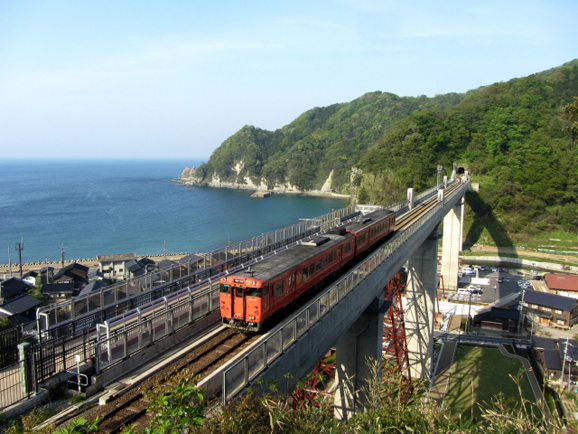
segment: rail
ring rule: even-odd
[[[344,301],[351,292],[355,288],[376,268],[399,252],[401,246],[408,242],[424,224],[433,218],[440,219],[444,202],[457,194],[462,196],[469,185],[468,181],[451,193],[445,199],[419,218],[406,229],[398,233],[389,241],[361,263],[305,306],[248,353],[236,361],[222,373],[222,399],[224,403],[236,395],[286,351],[305,333],[338,304]]]

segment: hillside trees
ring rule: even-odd
[[[435,182],[437,165],[442,164],[449,176],[453,161],[463,164],[481,185],[480,194],[512,233],[562,225],[569,227],[573,206],[578,204],[578,157],[575,147],[578,130],[578,59],[560,67],[525,77],[481,87],[463,94],[438,95],[434,97],[401,97],[387,92],[369,92],[354,101],[308,110],[288,125],[272,132],[249,126],[244,127],[228,139],[216,150],[208,163],[200,167],[197,172],[208,178],[215,173],[222,180],[241,182],[248,176],[255,182],[263,178],[269,187],[287,182],[303,190],[319,189],[333,170],[332,188],[342,192],[355,191],[362,196],[358,200],[383,204],[404,198],[407,187],[412,187],[419,191]],[[353,166],[364,172],[353,187],[349,185]]]

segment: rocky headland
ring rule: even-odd
[[[334,193],[331,188],[331,180],[333,173],[332,171],[321,189],[322,190],[301,190],[289,183],[281,184],[276,184],[270,188],[263,179],[256,185],[250,177],[244,177],[244,183],[223,181],[214,173],[208,180],[204,180],[198,176],[195,166],[190,168],[186,167],[179,178],[173,180],[179,185],[205,187],[205,186],[222,188],[241,189],[251,190],[259,192],[275,193],[279,194],[284,193],[302,194],[306,195],[334,197],[347,199],[350,195]],[[241,171],[238,164],[234,171]]]

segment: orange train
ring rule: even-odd
[[[260,332],[270,320],[273,314],[293,302],[305,292],[319,288],[336,275],[340,268],[350,263],[357,257],[363,254],[393,231],[395,223],[395,213],[387,210],[378,210],[366,215],[360,220],[337,227],[322,235],[259,262],[251,267],[220,279],[220,311],[223,324],[244,331]]]

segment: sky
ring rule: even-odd
[[[578,57],[578,0],[544,0],[454,1],[378,0],[204,1],[190,0],[140,1],[84,0],[36,1],[0,0],[0,158],[66,159],[71,158],[151,159],[166,158],[207,158],[227,138],[247,124],[273,131],[287,124],[310,108],[349,101],[376,90],[404,96],[433,95],[467,90],[549,69]]]

